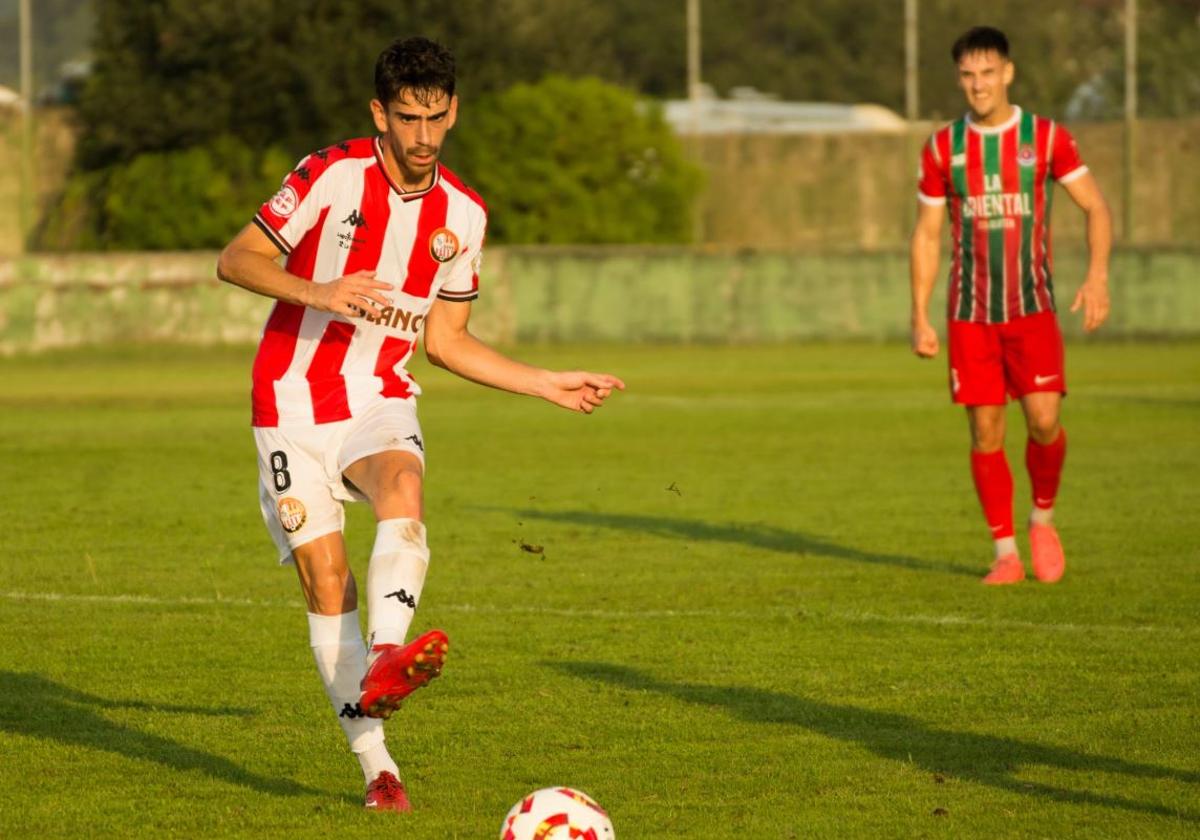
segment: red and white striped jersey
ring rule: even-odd
[[[479,265],[486,226],[486,204],[448,169],[438,163],[428,189],[404,193],[387,173],[379,138],[363,138],[337,144],[309,155],[287,176],[279,192],[262,206],[253,221],[285,255],[288,272],[321,284],[360,270],[376,270],[377,278],[396,287],[383,294],[391,300],[378,319],[355,319],[278,300],[266,323],[253,368],[253,426],[260,427],[308,425],[341,421],[360,414],[378,398],[413,398],[421,391],[404,368],[435,296],[448,301],[469,301],[477,297]]]
[[[967,115],[934,133],[922,151],[918,198],[930,206],[949,203],[952,247],[948,307],[950,320],[1000,324],[1017,317],[1054,310],[1051,243],[1049,227],[1054,181],[1065,184],[1087,172],[1070,132],[1053,121],[1014,107],[1011,119],[995,127],[976,126]]]

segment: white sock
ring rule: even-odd
[[[419,601],[429,561],[425,527],[419,520],[408,518],[380,520],[368,570],[367,589],[369,643],[371,647],[382,644],[403,644]]]
[[[359,624],[359,613],[355,610],[341,615],[327,616],[309,613],[310,645],[327,694],[352,751],[358,757],[367,781],[371,781],[384,769],[398,775],[398,769],[387,752],[381,720],[366,717],[359,706],[360,683],[366,668],[366,651]]]
[[[1001,538],[994,541],[995,547],[995,558],[999,559],[1009,554],[1013,554],[1017,553],[1017,548],[1015,536],[1008,536],[1010,537]]]
[[[1032,509],[1030,516],[1030,525],[1048,525],[1052,524],[1054,507],[1042,508],[1035,505]]]

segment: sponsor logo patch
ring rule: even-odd
[[[1018,150],[1017,157],[1018,163],[1023,166],[1033,166],[1036,162],[1036,154],[1032,145],[1026,144],[1022,144]]]
[[[951,166],[964,166],[966,162],[966,153],[962,153],[951,156]]]
[[[458,254],[459,248],[459,241],[457,237],[450,229],[442,227],[432,233],[429,240],[429,248],[431,256],[440,263],[448,262]]]
[[[287,533],[295,533],[305,524],[307,517],[306,509],[301,501],[293,497],[285,497],[278,502],[277,511],[281,525]]]
[[[273,213],[282,218],[288,218],[297,208],[299,201],[298,197],[294,189],[289,185],[284,185],[271,199],[269,203],[269,207]]]

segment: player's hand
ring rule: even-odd
[[[548,372],[545,390],[542,396],[549,401],[570,410],[589,414],[602,405],[615,389],[623,390],[626,386],[620,378],[607,374],[600,374],[583,371]]]
[[[1079,289],[1070,310],[1073,314],[1082,307],[1083,311],[1083,326],[1086,332],[1090,332],[1101,326],[1109,315],[1110,303],[1107,282],[1102,280],[1087,279]]]
[[[389,300],[381,293],[394,287],[390,284],[376,279],[376,272],[361,270],[326,283],[312,283],[306,305],[319,310],[332,312],[350,317],[370,317],[378,319],[381,314],[380,308],[391,305]]]
[[[911,348],[914,354],[922,358],[932,358],[936,356],[939,350],[939,340],[936,330],[927,322],[921,322],[913,325],[911,335]]]

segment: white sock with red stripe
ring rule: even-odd
[[[377,527],[377,534],[369,564],[367,582],[368,628],[371,648],[383,644],[403,644],[419,601],[429,561],[425,527],[419,520],[408,518],[381,520]]]
[[[385,747],[382,720],[366,717],[359,706],[360,684],[366,669],[366,651],[359,624],[358,610],[343,614],[330,616],[309,613],[310,645],[328,696],[351,749],[359,760],[367,782],[372,781],[383,769],[398,774],[398,770]]]

